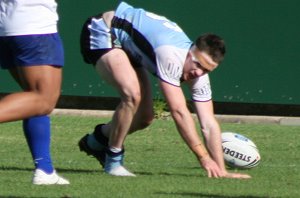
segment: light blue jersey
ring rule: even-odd
[[[101,55],[98,55],[96,51],[105,49],[105,50],[118,47],[123,49],[130,59],[134,67],[143,67],[163,81],[175,86],[180,86],[183,72],[183,67],[188,53],[193,43],[177,24],[162,16],[157,15],[139,8],[135,8],[122,1],[115,11],[110,27],[107,26],[100,14],[89,19],[84,26],[81,46],[83,54],[88,63],[95,63]],[[192,93],[193,100],[198,101],[206,101],[211,99],[211,95],[210,82],[207,74],[193,80],[189,83]],[[89,45],[89,49],[85,48]]]
[[[122,2],[118,7],[115,13],[115,17],[113,20],[112,26],[114,27],[114,32],[117,37],[120,41],[122,43],[126,42],[130,36],[133,40],[138,39],[145,39],[155,49],[161,46],[165,45],[169,45],[183,49],[188,49],[192,46],[192,42],[186,35],[179,26],[175,23],[162,16],[157,15],[139,8],[134,8],[126,3]]]
[[[144,10],[135,8],[123,2],[122,2],[115,11],[115,16],[112,21],[112,34],[114,34],[124,50],[133,57],[141,62],[141,65],[145,66],[149,71],[163,80],[176,86],[180,86],[180,80],[182,73],[183,65],[188,52],[192,44],[192,42],[177,24],[171,21],[166,18]]]

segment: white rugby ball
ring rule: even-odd
[[[258,150],[256,144],[248,138],[240,134],[231,132],[223,132],[222,135],[222,143],[224,159],[226,164],[231,167],[236,168],[252,168],[258,165],[260,161],[261,158]]]

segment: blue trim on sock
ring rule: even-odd
[[[104,166],[105,172],[109,172],[113,169],[119,166],[122,166],[123,164],[124,156],[124,152],[126,151],[122,150],[121,152],[115,153],[111,151],[108,148],[106,155],[105,168]]]

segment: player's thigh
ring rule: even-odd
[[[10,74],[13,78],[23,90],[26,89],[26,88],[24,84],[26,83],[22,82],[22,79],[20,75],[19,74],[18,68],[16,67],[12,68],[8,69],[8,70]]]
[[[59,87],[60,89],[61,77],[61,68],[64,63],[64,51],[61,39],[59,33],[54,33],[52,34],[23,35],[18,36],[4,37],[6,45],[5,50],[8,56],[4,60],[2,63],[2,67],[9,70],[11,74],[15,79],[21,86],[21,87],[27,91],[36,91],[45,94],[50,91],[49,96],[54,94],[53,90],[55,90]]]
[[[8,69],[10,69],[11,73],[24,90],[28,91],[32,91],[37,93],[48,101],[52,103],[56,102],[57,98],[59,97],[61,85],[62,67],[64,63],[64,51],[60,37],[58,33],[54,33],[52,34],[28,35],[11,37],[9,41],[11,45],[12,52],[14,60],[12,61],[13,65],[8,65]],[[20,50],[12,50],[16,48]]]
[[[140,95],[140,86],[137,74],[130,62],[125,52],[121,49],[112,49],[101,57],[97,62],[95,67],[101,78],[103,79],[112,85],[118,90],[122,97],[135,96]]]
[[[40,66],[18,67],[18,75],[20,79],[19,81],[22,82],[22,87],[27,91],[31,91],[35,92],[39,94],[51,103],[56,103],[57,100],[60,94],[62,78],[62,68],[49,65],[38,65]]]

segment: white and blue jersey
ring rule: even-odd
[[[144,67],[150,72],[161,80],[166,82],[175,86],[180,86],[184,63],[188,53],[193,43],[176,23],[171,21],[166,18],[144,10],[135,8],[122,1],[115,11],[114,17],[111,22],[111,27],[107,27],[103,19],[99,16],[90,18],[86,27],[90,34],[88,38],[89,39],[90,54],[92,54],[93,50],[106,49],[117,47],[122,48],[126,53],[134,64],[135,67]],[[211,93],[209,79],[208,75],[204,75],[190,82],[193,100],[198,101],[206,101],[211,99]],[[87,45],[85,43],[81,45]]]

